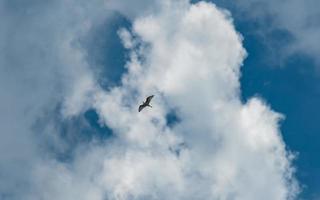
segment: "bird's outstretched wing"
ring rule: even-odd
[[[140,104],[138,111],[140,112],[145,106],[143,103],[141,106]]]
[[[155,95],[152,95],[146,98],[146,102],[144,102],[148,105],[151,101],[154,96]]]

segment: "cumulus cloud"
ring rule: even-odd
[[[239,69],[246,54],[241,44],[242,38],[234,29],[230,16],[227,11],[217,9],[213,4],[201,3],[191,6],[187,3],[176,10],[175,5],[165,6],[160,14],[139,18],[134,22],[132,34],[139,38],[144,45],[133,48],[131,53],[132,61],[128,63],[129,73],[124,76],[122,87],[116,88],[110,93],[98,95],[96,107],[104,117],[105,121],[129,147],[132,145],[133,150],[127,149],[124,154],[125,159],[116,158],[118,166],[131,166],[132,175],[128,178],[122,167],[110,168],[114,164],[107,162],[107,167],[112,174],[122,174],[113,185],[113,191],[121,191],[120,198],[140,197],[174,199],[289,199],[295,197],[297,190],[292,174],[289,155],[281,138],[278,126],[281,115],[274,112],[260,100],[255,97],[245,104],[240,101],[239,80]],[[126,107],[125,103],[135,91],[141,99],[149,93],[154,92],[159,99],[152,112],[148,111],[142,115],[136,112],[135,100]],[[164,115],[173,108],[178,110],[180,121],[173,129],[166,127]],[[136,159],[128,161],[127,156],[137,149],[142,148]],[[172,159],[171,148],[178,148],[180,152],[176,159]],[[166,166],[153,171],[156,166],[150,164],[150,159],[153,163],[159,161]],[[131,38],[126,31],[123,38],[125,44],[132,44]],[[144,171],[151,173],[141,173],[139,165],[145,162]],[[166,171],[168,166],[174,170],[175,177]],[[154,189],[139,187],[154,184]],[[139,63],[138,57],[145,57],[144,61]],[[184,144],[182,149],[178,144]],[[113,194],[112,198],[120,194]],[[161,103],[166,100],[168,104]],[[165,178],[166,184],[162,183]],[[139,178],[134,177],[138,174]]]
[[[26,68],[18,68],[21,84],[12,83],[12,87],[8,92],[8,102],[2,104],[5,108],[14,99],[25,93],[27,103],[14,101],[23,107],[14,112],[8,109],[7,113],[14,121],[26,109],[26,115],[21,118],[24,123],[18,123],[22,131],[13,131],[10,125],[3,137],[13,134],[13,138],[23,135],[22,142],[30,141],[25,148],[18,148],[19,140],[14,139],[13,151],[17,147],[17,153],[1,160],[6,162],[22,152],[31,149],[30,155],[21,157],[27,159],[30,167],[22,176],[27,182],[28,187],[8,188],[5,183],[13,177],[15,170],[5,179],[1,179],[0,192],[3,198],[14,199],[103,199],[238,199],[242,200],[259,199],[294,199],[299,190],[291,163],[292,156],[286,150],[279,128],[279,122],[283,117],[274,111],[260,99],[253,98],[243,104],[240,99],[240,68],[247,54],[242,46],[242,36],[235,31],[229,11],[217,8],[214,4],[201,2],[196,4],[183,1],[166,1],[148,6],[156,6],[157,10],[149,9],[141,14],[128,14],[132,22],[132,29],[120,29],[119,33],[124,45],[129,51],[130,60],[126,63],[127,73],[123,75],[120,85],[105,91],[99,87],[85,58],[85,51],[75,42],[93,25],[106,17],[102,5],[113,5],[109,2],[95,1],[89,4],[84,3],[72,12],[57,2],[57,9],[52,9],[52,5],[44,8],[51,10],[58,10],[63,13],[53,25],[49,23],[53,13],[41,7],[27,26],[36,27],[21,30],[31,30],[17,35],[32,44],[24,49],[19,49],[20,45],[7,45],[15,50],[23,50],[24,60],[20,60]],[[43,141],[35,139],[31,128],[40,113],[54,103],[62,103],[62,120],[78,116],[83,111],[91,107],[97,110],[101,122],[113,130],[115,136],[101,144],[91,143],[80,145],[70,162],[63,162],[45,155],[49,152],[39,152],[37,145]],[[155,94],[152,109],[146,109],[141,113],[137,112],[137,106],[148,94]],[[174,126],[169,126],[166,116],[174,110],[179,120]],[[22,84],[25,77],[43,84],[30,86]],[[44,32],[43,39],[33,36],[39,28],[38,19]],[[15,66],[12,60],[5,60],[5,64],[0,66],[3,72],[6,66]],[[50,48],[52,53],[46,57],[40,53],[43,48]],[[128,8],[123,8],[115,2],[116,10],[126,13]],[[31,105],[37,105],[34,112],[28,111]],[[35,44],[37,52],[27,51]],[[57,130],[53,127],[49,132],[54,135]],[[22,179],[18,178],[12,182],[13,186]],[[38,60],[36,69],[31,61]],[[67,16],[77,19],[64,21]],[[7,172],[1,169],[1,178]],[[14,67],[6,71],[14,73]],[[76,4],[71,1],[67,5],[71,6]],[[53,89],[46,91],[49,84]],[[96,13],[92,17],[87,13]],[[10,16],[8,11],[4,16]],[[11,54],[20,58],[16,53]],[[4,31],[0,34],[8,34]],[[10,53],[9,49],[3,48]]]

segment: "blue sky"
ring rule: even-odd
[[[319,12],[311,7],[315,1],[310,0],[303,4],[298,1],[279,3],[275,1],[262,1],[232,2],[221,0],[211,2],[193,5],[200,1],[178,1],[174,3],[162,4],[157,1],[148,2],[110,1],[96,0],[91,3],[83,1],[62,1],[44,3],[34,0],[26,4],[16,1],[4,1],[0,3],[0,21],[6,28],[0,32],[1,53],[0,70],[2,123],[0,157],[0,199],[51,199],[53,195],[58,199],[184,199],[188,198],[211,199],[260,199],[267,198],[318,200],[320,196],[320,159],[317,154],[320,150],[318,130],[320,88],[317,83],[320,78],[318,48],[320,39],[317,33],[320,27],[316,20]],[[150,93],[156,94],[153,109],[145,111],[143,116],[136,113],[136,106]],[[295,23],[291,23],[292,10],[296,10]],[[296,182],[302,191],[298,195]],[[199,101],[198,95],[203,95],[203,102]],[[283,114],[283,120],[275,112]]]

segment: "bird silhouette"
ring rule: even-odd
[[[144,102],[140,105],[138,110],[139,112],[146,107],[152,107],[150,104],[151,101],[154,96],[155,95],[152,95],[147,97],[145,102]]]

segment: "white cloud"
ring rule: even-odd
[[[76,46],[78,38],[89,29],[85,25],[96,22],[96,18],[100,19],[102,14],[94,7],[95,12],[87,5],[79,6],[78,2],[68,1],[42,2],[34,0],[26,2],[5,0],[0,2],[0,22],[2,26],[0,33],[0,92],[0,119],[1,129],[0,134],[1,138],[0,143],[0,198],[21,199],[20,194],[32,188],[30,184],[30,172],[35,164],[48,152],[39,152],[38,145],[42,145],[42,139],[46,137],[57,138],[58,133],[51,131],[47,133],[44,129],[36,131],[40,121],[53,112],[59,103],[66,102],[65,113],[73,114],[81,110],[83,102],[86,102],[86,96],[94,87],[93,79],[84,59],[83,52]]]
[[[115,132],[118,137],[118,144],[105,147],[108,154],[101,157],[102,167],[97,185],[104,186],[106,196],[111,199],[281,199],[291,199],[296,195],[297,190],[292,174],[291,162],[280,135],[278,125],[280,115],[272,111],[261,100],[254,98],[244,105],[239,98],[239,68],[245,56],[245,52],[241,44],[241,38],[235,31],[228,14],[219,10],[211,4],[201,3],[190,7],[186,4],[178,10],[173,6],[163,8],[158,14],[140,18],[134,22],[133,32],[145,45],[131,52],[132,60],[128,65],[129,73],[124,77],[122,86],[115,88],[109,93],[101,93],[97,95],[95,106],[105,121]],[[149,93],[155,93],[156,97],[153,109],[139,114],[136,109],[137,101],[131,94],[137,90],[141,99]],[[166,126],[164,117],[171,107],[177,108],[181,122],[171,130]],[[182,142],[185,146],[178,157],[168,149],[177,148]],[[141,64],[136,57],[144,57],[145,61]],[[126,31],[126,43],[131,38]],[[167,101],[168,105],[162,102]]]
[[[247,104],[240,101],[240,68],[246,55],[242,45],[242,38],[235,30],[229,13],[209,3],[190,4],[186,1],[167,1],[155,5],[157,10],[148,10],[141,15],[129,14],[133,21],[133,30],[123,30],[119,32],[124,44],[130,51],[130,60],[127,64],[128,73],[123,76],[121,85],[113,88],[108,92],[100,90],[96,85],[81,48],[77,47],[75,41],[91,27],[91,23],[104,19],[103,10],[98,9],[101,1],[94,1],[94,6],[86,4],[80,6],[71,13],[59,6],[61,21],[53,20],[59,24],[48,25],[52,16],[50,12],[40,18],[44,28],[55,27],[44,34],[47,38],[32,38],[30,43],[34,43],[44,47],[49,46],[53,54],[43,61],[45,56],[34,56],[41,58],[30,77],[40,83],[40,89],[21,84],[13,84],[12,91],[17,92],[3,105],[7,105],[23,91],[30,104],[35,104],[31,95],[27,96],[33,89],[38,104],[46,108],[54,102],[64,99],[64,117],[76,116],[84,109],[92,106],[98,111],[102,121],[111,128],[116,136],[102,145],[88,144],[79,147],[72,162],[65,163],[46,157],[45,153],[33,153],[25,158],[34,158],[38,162],[30,161],[30,172],[27,178],[29,187],[25,190],[6,188],[1,184],[0,193],[13,193],[6,197],[13,199],[57,199],[88,199],[92,200],[109,199],[236,199],[242,200],[259,199],[294,199],[299,189],[293,175],[290,155],[285,149],[278,126],[281,115],[271,110],[262,100],[253,97]],[[27,115],[31,122],[24,122],[22,134],[32,142],[24,149],[18,149],[23,152],[35,144],[30,127],[33,123],[32,119],[38,116],[38,113]],[[143,98],[151,93],[155,95],[152,108],[137,113],[137,106]],[[173,109],[177,111],[180,121],[173,128],[168,127],[165,116]],[[30,107],[29,104],[13,101],[22,106],[14,115],[9,111],[7,112],[15,120],[22,111]],[[52,90],[43,90],[54,82],[62,91],[58,97],[52,91],[57,92],[54,85]],[[14,132],[9,126],[8,133],[14,133],[17,138],[20,131]],[[49,36],[54,36],[54,40],[47,44],[41,43],[53,38]],[[21,70],[23,79],[29,70]],[[30,35],[35,34],[34,29],[21,29],[30,31]],[[75,21],[62,21],[71,16]],[[76,4],[71,0],[68,5],[71,7]],[[95,17],[88,17],[89,13],[96,13]],[[126,13],[131,8],[125,8],[122,12]],[[63,23],[64,29],[60,29],[59,23]],[[28,60],[31,55],[26,50],[27,54]],[[23,43],[29,39],[24,37]]]
[[[247,17],[252,21],[262,23],[266,20],[266,25],[262,31],[252,30],[255,32],[261,34],[264,38],[273,31],[276,30],[284,30],[289,32],[293,37],[287,44],[280,41],[276,44],[284,44],[284,46],[280,46],[282,51],[283,57],[291,56],[297,53],[308,55],[315,59],[318,64],[320,58],[318,54],[320,46],[320,27],[319,20],[320,12],[318,8],[320,5],[319,1],[315,0],[305,0],[307,1],[294,0],[288,1],[264,0],[235,1],[231,3],[223,0],[213,0],[213,2],[218,2],[227,7],[232,7],[237,14],[239,15],[240,21]],[[282,38],[281,39],[286,40],[289,38]],[[270,48],[274,49],[276,47],[272,46]],[[277,58],[279,59],[279,54]]]

